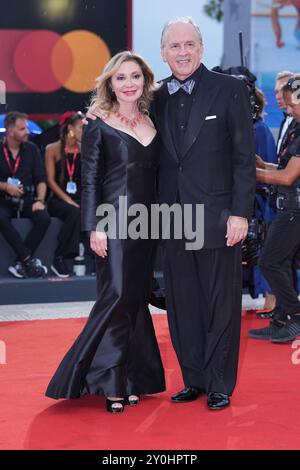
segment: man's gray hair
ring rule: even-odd
[[[285,70],[280,72],[279,72],[276,77],[276,81],[280,80],[284,78],[289,78],[293,76],[294,74],[295,73],[287,70]]]
[[[165,39],[166,33],[169,27],[175,24],[182,23],[187,24],[191,24],[195,29],[199,36],[199,41],[201,45],[203,44],[203,40],[201,32],[199,27],[197,23],[190,17],[179,17],[166,23],[162,31],[161,40],[161,48],[165,48]]]

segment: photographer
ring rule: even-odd
[[[300,76],[295,76],[289,80],[282,89],[287,111],[294,119],[293,125],[289,127],[281,146],[278,166],[265,162],[257,156],[257,179],[264,184],[272,184],[277,186],[276,209],[277,207],[276,217],[270,228],[259,262],[262,272],[269,283],[276,298],[276,308],[274,312],[274,318],[266,328],[260,330],[260,337],[278,343],[283,343],[294,339],[300,335],[300,303],[294,286],[292,268],[293,258],[300,245]],[[257,330],[250,330],[248,335],[256,337]]]
[[[283,114],[283,118],[280,124],[275,154],[274,141],[269,130],[268,131],[269,136],[268,140],[271,145],[261,146],[260,141],[261,143],[263,135],[260,118],[255,124],[256,146],[256,154],[260,156],[266,163],[278,163],[278,159],[282,144],[285,140],[285,136],[290,126],[293,125],[293,118],[286,113],[286,105],[283,98],[282,89],[289,79],[293,77],[294,73],[286,70],[277,73],[274,91],[276,100],[279,108]],[[269,185],[264,185],[259,183],[256,198],[260,211],[257,217],[262,217],[267,229],[275,217],[275,205],[274,200],[276,188]],[[257,295],[261,292],[265,294],[265,304],[262,310],[256,310],[258,317],[265,318],[265,317],[272,318],[274,314],[274,310],[276,305],[276,299],[274,295],[271,291],[270,287],[262,275],[258,266],[254,267],[253,285]],[[255,330],[251,330],[251,337],[258,339],[270,339],[265,337],[265,328],[260,328]],[[264,103],[263,95],[260,100],[260,93],[256,88],[257,103],[260,108],[261,101],[263,112]],[[296,289],[297,287],[297,272],[294,267],[293,271],[295,278],[294,283]],[[268,232],[264,230],[263,240]],[[260,109],[257,113],[260,114]]]
[[[46,192],[45,179],[39,149],[32,143],[28,142],[29,132],[27,122],[27,115],[19,112],[9,112],[5,119],[6,138],[0,145],[0,230],[3,236],[16,253],[17,259],[13,266],[9,266],[9,272],[17,278],[40,277],[46,274],[47,270],[38,259],[32,257],[45,234],[50,223],[50,217],[47,212],[44,203]],[[24,242],[12,224],[11,218],[16,217],[19,212],[22,217],[30,218],[33,225]]]

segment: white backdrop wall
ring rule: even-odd
[[[133,49],[147,60],[153,69],[157,80],[161,79],[169,75],[169,68],[163,62],[160,56],[160,42],[161,32],[164,25],[168,20],[183,16],[189,16],[193,17],[200,27],[203,37],[205,48],[203,63],[209,68],[221,64],[223,49],[223,25],[211,19],[204,13],[203,7],[207,0],[133,0]]]

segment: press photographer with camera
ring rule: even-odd
[[[28,141],[29,133],[26,114],[15,111],[7,114],[4,123],[6,131],[6,137],[0,144],[0,231],[7,242],[15,252],[17,256],[15,263],[9,267],[9,272],[17,278],[24,278],[28,277],[37,278],[47,274],[47,268],[42,265],[41,261],[32,257],[46,232],[51,220],[45,206],[46,186],[41,156],[36,145]],[[12,219],[18,215],[31,219],[32,227],[24,242],[12,223]]]
[[[276,297],[276,306],[273,319],[267,327],[259,330],[261,339],[268,339],[276,343],[282,343],[293,340],[300,335],[300,302],[294,286],[292,267],[294,255],[300,246],[300,76],[293,76],[282,89],[284,99],[286,106],[287,113],[294,118],[294,124],[288,128],[280,149],[278,166],[270,163],[265,163],[260,157],[256,157],[257,178],[261,183],[277,185],[276,210],[276,216],[269,230],[259,261],[259,265],[272,290]],[[258,330],[249,330],[249,336],[256,338]]]
[[[258,119],[255,123],[256,154],[262,158],[265,163],[272,163],[277,164],[280,151],[285,135],[294,119],[286,113],[286,105],[283,98],[282,88],[295,73],[285,70],[277,73],[274,91],[275,97],[279,108],[282,112],[282,120],[279,126],[279,132],[277,140],[276,149],[274,147],[274,139],[270,130],[260,118],[264,113],[265,99],[261,91],[255,88],[255,94],[258,107]],[[275,213],[276,187],[259,183],[258,182],[256,194],[256,220],[263,223],[257,227],[260,229],[261,236],[253,237],[259,241],[258,248],[255,253],[257,263],[261,247],[267,234],[268,228],[274,219]],[[262,275],[259,266],[253,267],[253,276],[250,284],[249,289],[253,298],[257,297],[262,292],[265,297],[265,303],[262,310],[256,309],[257,316],[263,318],[272,318],[276,304],[276,299],[263,275]],[[256,330],[255,334],[252,329],[251,336],[261,339],[265,339],[261,334],[261,328]],[[293,269],[294,277],[294,285],[297,286],[297,274],[295,269]]]

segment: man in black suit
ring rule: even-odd
[[[160,159],[159,186],[159,202],[171,205],[175,203],[192,205],[194,212],[197,204],[204,204],[204,241],[203,250],[186,250],[186,240],[173,238],[164,241],[164,269],[168,317],[172,341],[182,372],[185,388],[171,398],[175,402],[189,402],[204,393],[208,395],[208,408],[214,410],[228,406],[236,381],[239,347],[242,287],[241,242],[247,235],[248,221],[252,213],[255,190],[255,160],[253,131],[248,92],[244,83],[232,77],[209,71],[201,62],[203,51],[203,43],[199,27],[188,17],[167,24],[163,31],[161,49],[163,59],[171,68],[172,76],[166,79],[156,94],[154,102],[155,123],[163,141]],[[197,221],[193,220],[194,229]]]

